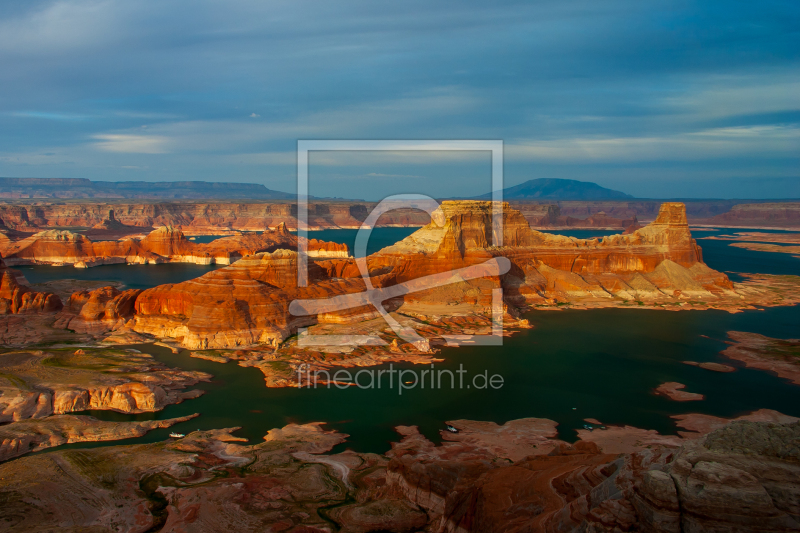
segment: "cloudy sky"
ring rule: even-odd
[[[257,182],[274,189],[295,191],[297,139],[502,139],[505,144],[505,182],[507,186],[543,176],[591,181],[641,197],[799,198],[800,189],[800,1],[567,0],[512,2],[237,1],[215,2],[201,0],[0,2],[0,176],[39,177],[84,177],[97,180],[196,180]],[[324,152],[311,154],[311,195],[374,199],[388,193],[416,192],[442,196],[482,194],[490,189],[490,165],[487,153],[433,152],[397,153]]]

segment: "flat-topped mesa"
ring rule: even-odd
[[[692,237],[687,223],[684,203],[664,203],[656,220],[649,225],[624,235],[614,235],[599,239],[580,239],[533,231],[521,213],[504,202],[498,206],[488,201],[445,201],[433,214],[431,223],[397,244],[381,250],[377,255],[423,254],[442,258],[490,253],[494,255],[515,256],[523,254],[550,267],[573,272],[603,273],[625,271],[653,271],[663,260],[669,260],[688,268],[702,261],[701,250]],[[498,209],[502,214],[503,232],[502,247],[496,248],[498,241],[493,223],[493,210]]]
[[[603,238],[581,239],[532,230],[524,217],[506,203],[498,204],[486,201],[446,201],[433,213],[430,223],[397,244],[383,249],[369,258],[370,270],[375,271],[389,266],[395,269],[401,281],[485,261],[492,257],[503,256],[511,261],[511,270],[502,280],[507,302],[522,306],[557,301],[569,302],[619,298],[625,301],[656,301],[666,298],[696,298],[702,300],[714,300],[718,298],[738,298],[729,279],[723,274],[712,270],[703,263],[701,251],[690,234],[683,203],[664,203],[654,223],[625,234],[612,235]],[[502,247],[495,237],[499,229],[492,223],[494,210],[502,211]],[[408,295],[406,302],[420,299],[421,295]],[[336,269],[349,274],[353,269]]]
[[[190,242],[181,230],[170,226],[162,226],[149,233],[148,235],[139,241],[142,248],[148,251],[163,257],[170,257],[174,255],[186,255],[192,247]]]

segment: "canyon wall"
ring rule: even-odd
[[[32,232],[43,229],[84,227],[99,230],[111,220],[132,231],[160,226],[170,226],[178,228],[188,235],[219,234],[241,231],[258,231],[284,223],[291,229],[297,228],[297,205],[292,201],[270,202],[151,202],[135,203],[106,201],[93,203],[75,202],[39,202],[35,204],[0,204],[0,231],[15,231]],[[601,228],[624,229],[640,221],[652,221],[658,214],[661,202],[654,200],[511,202],[511,206],[520,211],[532,226],[562,228]],[[686,201],[688,220],[693,223],[764,227],[800,227],[800,204],[788,202],[783,203],[755,202],[746,204],[726,200]],[[344,228],[358,228],[376,204],[371,202],[328,202],[312,201],[308,204],[309,229]],[[426,213],[415,210],[401,208],[384,214],[378,222],[378,226],[422,226],[430,222]]]
[[[226,231],[260,231],[266,228],[274,228],[283,223],[294,230],[297,226],[297,204],[288,202],[278,203],[231,203],[221,202],[199,203],[164,202],[135,204],[121,203],[75,203],[31,205],[0,205],[0,220],[6,228],[29,232],[33,228],[64,227],[93,227],[111,218],[126,226],[149,228],[156,226],[171,226],[182,229],[187,234],[213,234]],[[376,203],[329,202],[325,203],[308,203],[308,221],[310,229],[340,228],[358,228]],[[422,225],[427,223],[427,215],[423,212],[402,209],[385,216],[381,223],[385,225]]]
[[[800,228],[800,202],[787,202],[785,203],[759,203],[741,204],[734,206],[730,211],[719,214],[707,220],[707,224],[717,224],[727,226],[754,227],[787,227]]]

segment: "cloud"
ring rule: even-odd
[[[89,115],[51,112],[35,111],[19,111],[8,113],[12,116],[26,118],[44,119],[48,120],[67,121],[85,120],[92,117]]]
[[[711,159],[723,157],[771,157],[782,155],[787,157],[796,156],[800,147],[800,129],[797,124],[779,126],[773,125],[745,127],[719,128],[666,136],[616,137],[591,137],[520,141],[507,145],[505,151],[507,159],[514,160],[542,161],[572,163],[581,162],[614,162],[662,160],[685,161]]]
[[[116,134],[101,134],[92,136],[100,142],[93,143],[94,147],[100,150],[110,152],[134,153],[145,154],[159,154],[168,152],[167,145],[169,142],[167,138],[159,136],[151,135]]]
[[[698,180],[741,168],[766,177],[796,172],[800,115],[798,62],[800,7],[790,2],[708,2],[551,0],[490,3],[466,0],[458,6],[413,0],[399,4],[344,0],[333,5],[302,0],[244,1],[229,4],[207,1],[34,0],[4,3],[0,20],[0,57],[2,173],[14,172],[13,161],[28,161],[27,174],[45,173],[112,179],[131,179],[124,166],[149,166],[148,176],[215,180],[270,179],[274,189],[293,176],[297,139],[506,139],[507,179],[520,182],[560,168],[559,177],[586,179],[627,170],[690,174]],[[341,176],[375,174],[428,176],[444,190],[468,187],[461,170],[446,175],[444,168],[487,161],[487,157],[443,151],[313,154],[311,164],[337,168],[318,177],[338,196],[369,194],[363,178],[350,192],[343,190]]]
[[[427,178],[426,176],[417,175],[401,174],[394,174],[374,173],[370,173],[365,176],[371,178],[410,178],[414,179]]]

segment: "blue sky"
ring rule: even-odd
[[[0,176],[83,177],[98,180],[198,180],[259,182],[273,189],[295,191],[295,151],[297,139],[502,139],[505,144],[505,184],[514,185],[532,178],[549,177],[591,181],[641,197],[800,198],[800,1],[690,1],[390,2],[154,1],[0,2]],[[412,192],[443,196],[483,194],[490,187],[488,154],[418,153],[322,153],[311,156],[311,195],[375,199],[389,193]]]

